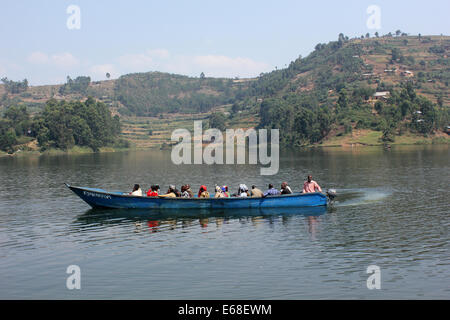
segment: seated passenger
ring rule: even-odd
[[[269,184],[268,188],[270,188],[265,192],[264,192],[263,196],[265,197],[269,195],[278,195],[281,193],[276,189],[274,188],[272,184]]]
[[[199,198],[209,198],[210,196],[209,192],[207,190],[206,186],[202,185],[199,190],[198,195]]]
[[[152,184],[151,189],[148,190],[147,195],[149,197],[157,197],[158,195],[158,187],[157,185],[153,185]]]
[[[193,198],[194,196],[193,192],[189,184],[184,185],[186,186],[186,191],[189,195],[190,198]]]
[[[304,182],[303,191],[303,193],[311,193],[316,192],[316,189],[318,192],[322,192],[322,190],[318,184],[313,180],[311,175],[308,175],[307,179],[308,180]]]
[[[166,194],[162,195],[159,195],[159,197],[165,197],[174,198],[176,197],[175,188],[173,185],[170,185],[168,190]]]
[[[248,189],[246,185],[244,184],[240,184],[239,187],[238,192],[236,196],[241,197],[249,197],[250,195],[248,191]]]
[[[219,186],[216,186],[215,191],[215,196],[213,197],[217,198],[221,198],[226,197],[226,196],[222,190]]]
[[[135,184],[132,192],[128,193],[131,195],[136,196],[142,196],[142,191],[139,185],[140,184]]]
[[[222,190],[227,197],[230,197],[231,196],[229,190],[228,192],[228,188],[225,184],[222,188]]]
[[[263,197],[263,192],[254,185],[252,187],[251,193],[251,197]]]
[[[281,194],[292,194],[292,190],[291,189],[288,185],[287,182],[283,182],[281,185]]]
[[[176,196],[177,197],[181,197],[181,192],[174,186],[176,185],[170,185],[170,188],[171,186]]]
[[[189,196],[189,195],[186,191],[186,185],[182,185],[181,188],[181,197],[184,198],[188,198]]]
[[[181,197],[184,198],[189,198],[191,197],[189,192],[186,190],[188,190],[187,187],[189,185],[183,185],[181,188]]]

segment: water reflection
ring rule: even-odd
[[[317,222],[317,217],[313,216],[308,216],[307,218],[309,229],[309,233],[310,233],[313,240],[316,240],[316,232],[318,221]]]
[[[277,218],[281,218],[281,224],[288,224],[290,217],[295,216],[302,216],[307,217],[311,224],[317,224],[317,217],[333,210],[324,206],[319,207],[301,208],[288,209],[282,208],[239,209],[227,210],[222,209],[214,210],[199,209],[187,210],[147,210],[105,209],[91,209],[76,218],[72,225],[74,233],[85,229],[122,225],[134,224],[135,228],[135,232],[149,231],[153,233],[169,230],[179,229],[185,231],[192,230],[192,226],[199,226],[203,231],[214,225],[218,229],[231,221],[236,220],[242,223],[251,223],[255,228],[264,223],[273,224]],[[310,226],[311,233],[315,233],[315,226]]]

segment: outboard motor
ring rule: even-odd
[[[327,194],[328,197],[331,202],[335,200],[334,199],[337,197],[337,193],[335,189],[328,189],[326,194]]]

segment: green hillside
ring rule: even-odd
[[[208,119],[212,113],[223,113],[224,126],[233,128],[240,127],[279,128],[281,141],[284,146],[321,145],[325,146],[363,144],[448,142],[446,131],[449,124],[450,36],[387,36],[352,39],[340,34],[337,41],[317,45],[314,51],[305,58],[299,57],[286,68],[270,72],[253,79],[236,79],[192,77],[156,72],[128,74],[114,80],[91,82],[89,77],[68,78],[65,85],[39,86],[29,86],[25,80],[16,82],[6,79],[0,86],[0,112],[4,113],[13,106],[25,106],[32,117],[44,110],[47,99],[85,101],[89,95],[108,106],[112,114],[120,117],[122,128],[121,137],[138,147],[160,146],[170,142],[170,133],[175,127],[188,128],[194,119]]]
[[[116,80],[114,89],[115,99],[123,105],[119,112],[126,115],[149,116],[154,116],[163,113],[201,113],[209,111],[214,107],[230,103],[236,100],[240,100],[243,95],[245,86],[240,83],[235,83],[232,79],[210,78],[201,77],[196,78],[157,72],[141,73],[125,75]]]
[[[390,37],[357,39],[349,40],[341,34],[338,40],[327,44],[318,44],[313,52],[308,57],[295,60],[285,69],[273,71],[258,78],[251,88],[252,94],[260,97],[264,100],[259,104],[260,112],[260,127],[273,128],[283,128],[281,134],[284,145],[300,145],[319,144],[337,136],[351,135],[354,130],[363,129],[380,132],[381,142],[395,142],[395,136],[406,134],[431,135],[444,130],[449,123],[449,82],[450,78],[449,37]]]

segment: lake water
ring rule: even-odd
[[[405,146],[384,150],[378,147],[346,149],[334,148],[280,153],[280,170],[276,176],[261,176],[259,165],[172,165],[169,151],[142,151],[65,156],[17,157],[0,158],[0,298],[51,299],[367,299],[408,299],[425,298],[450,299],[450,250],[449,146]],[[297,192],[310,172],[323,189],[336,188],[339,195],[338,201],[330,208],[297,210],[197,213],[155,213],[114,210],[93,210],[63,185],[64,181],[79,186],[99,187],[110,190],[129,190],[135,182],[147,189],[150,184],[160,184],[165,191],[168,185],[190,183],[195,190],[204,183],[211,191],[215,184],[227,184],[234,193],[239,183],[254,184],[265,190],[270,181],[278,187],[282,181],[288,181]],[[66,285],[68,265],[78,265],[81,271],[81,290],[68,290]],[[370,275],[366,271],[371,264],[380,267],[381,289],[368,290],[366,282]]]

